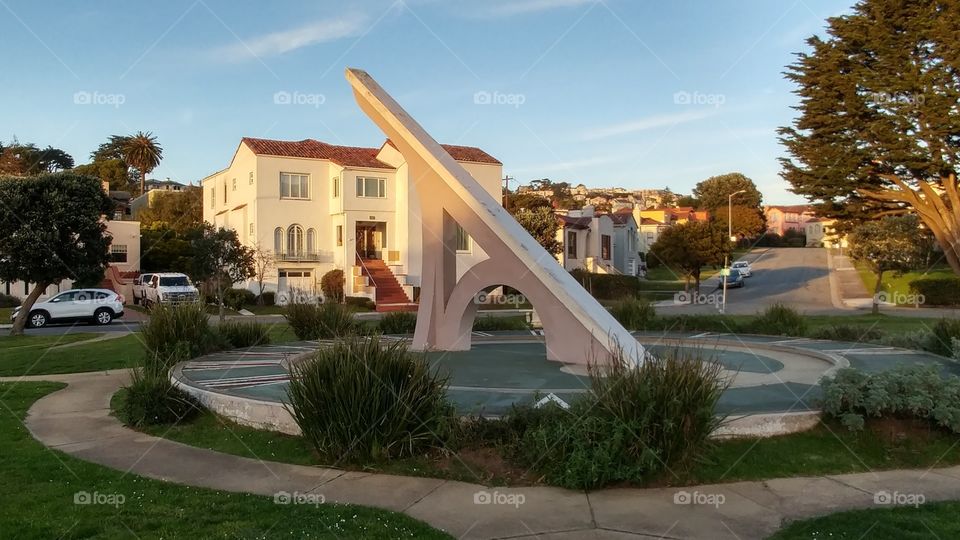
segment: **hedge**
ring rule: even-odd
[[[640,290],[640,281],[636,276],[609,274],[593,274],[580,269],[571,270],[571,275],[588,291],[597,299],[620,299],[630,296],[637,296]]]
[[[910,291],[915,294],[923,295],[925,305],[938,306],[944,306],[960,304],[960,277],[944,277],[940,278],[925,278],[911,281],[909,285]]]

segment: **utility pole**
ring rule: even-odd
[[[502,181],[504,185],[504,197],[503,195],[505,209],[509,211],[509,183],[515,179],[507,174]]]

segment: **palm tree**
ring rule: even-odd
[[[125,142],[123,149],[123,158],[127,165],[139,170],[141,176],[140,189],[141,194],[145,193],[145,185],[146,175],[159,165],[162,158],[162,148],[156,141],[156,137],[153,136],[151,132],[138,132],[137,134],[129,137]]]

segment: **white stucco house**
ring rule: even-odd
[[[388,139],[379,147],[353,147],[334,145],[311,139],[292,141],[242,138],[228,166],[202,179],[204,220],[218,227],[235,229],[246,246],[256,246],[273,254],[274,266],[266,275],[267,290],[278,292],[280,302],[293,291],[320,296],[320,278],[331,269],[342,269],[346,275],[345,291],[348,296],[365,296],[375,301],[380,309],[401,308],[417,301],[421,279],[421,247],[422,231],[415,179],[409,177],[404,158]],[[494,198],[501,198],[502,163],[478,147],[442,145]],[[458,277],[487,256],[462,229],[458,235]],[[256,291],[254,280],[246,285]]]
[[[558,214],[559,226],[557,232],[558,239],[562,244],[563,248],[557,256],[558,261],[568,271],[581,269],[594,273],[615,273],[613,244],[614,232],[613,219],[607,214],[595,214],[593,206],[587,206],[580,210],[571,210],[564,214]]]

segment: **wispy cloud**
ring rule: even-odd
[[[605,138],[679,124],[699,120],[715,114],[715,110],[692,110],[674,114],[657,115],[618,124],[591,129],[583,133],[581,139],[586,140],[592,140]]]
[[[361,14],[349,14],[341,17],[321,20],[297,27],[250,38],[238,38],[238,43],[222,46],[212,51],[210,56],[222,60],[236,62],[279,55],[312,45],[360,35],[364,29],[368,18]]]
[[[609,156],[607,157],[598,157],[567,161],[560,161],[512,168],[509,172],[519,174],[533,172],[539,173],[565,171],[614,162],[623,157]]]
[[[561,8],[574,7],[598,2],[600,0],[518,0],[503,2],[491,5],[485,13],[488,16],[501,17],[536,13]]]

